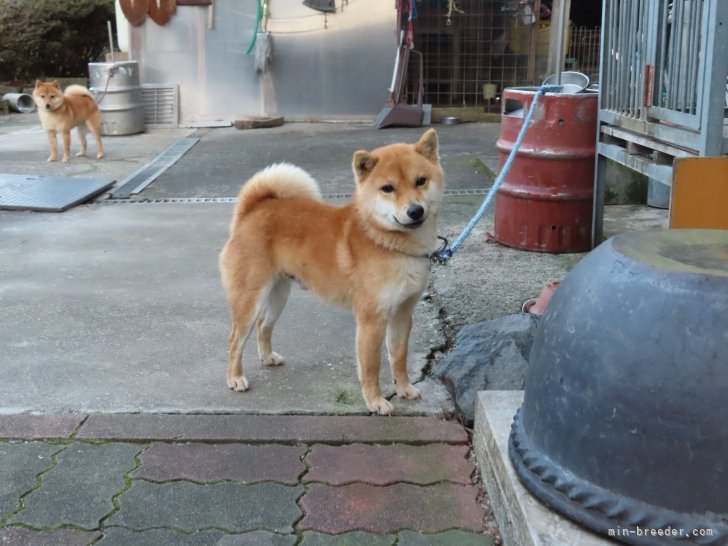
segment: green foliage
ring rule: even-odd
[[[108,48],[107,21],[114,21],[114,0],[0,0],[0,80],[25,81],[33,82],[36,78],[47,76],[70,77],[88,77],[88,62],[103,60],[101,56]]]

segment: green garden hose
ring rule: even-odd
[[[253,32],[252,38],[248,47],[246,54],[250,54],[254,47],[256,41],[257,35],[263,15],[262,0],[256,0],[257,8],[257,13],[255,26]]]

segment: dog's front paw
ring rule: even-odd
[[[86,154],[86,152],[84,151],[80,151],[76,154],[76,157],[84,157]]]
[[[420,391],[410,383],[402,386],[396,385],[395,387],[397,394],[400,398],[411,399],[420,399],[421,395]]]
[[[47,161],[50,162],[52,162],[57,160],[57,155],[53,154],[52,154],[48,157]]]
[[[68,163],[70,161],[70,157],[66,156],[64,156],[62,160],[63,163]]]
[[[261,358],[262,363],[267,366],[279,366],[284,364],[284,358],[279,354],[275,352],[271,352],[268,356]]]
[[[227,377],[227,383],[228,387],[236,391],[241,392],[247,391],[249,387],[249,383],[247,379],[244,375],[239,375],[241,376]]]
[[[393,405],[383,397],[379,397],[371,401],[366,401],[367,406],[370,411],[377,413],[380,415],[391,415],[394,409]]]

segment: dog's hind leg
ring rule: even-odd
[[[101,136],[102,120],[100,111],[92,114],[91,118],[86,122],[86,126],[92,133],[96,142],[97,148],[97,159],[100,159],[104,157],[103,144],[102,146]]]
[[[257,304],[260,291],[246,291],[231,303],[233,320],[232,330],[229,337],[227,380],[228,387],[237,391],[246,391],[249,387],[249,383],[243,372],[243,364],[242,359],[244,346],[251,332],[257,313]]]
[[[407,368],[408,345],[412,322],[412,311],[418,299],[412,299],[404,303],[400,307],[390,319],[387,325],[386,343],[394,385],[398,396],[409,399],[416,399],[421,397],[419,390],[412,385],[408,377]]]
[[[88,131],[87,127],[84,125],[79,125],[77,128],[77,133],[79,138],[80,144],[80,151],[75,156],[85,156],[87,151],[87,142],[86,135]]]
[[[284,361],[283,357],[272,350],[272,333],[274,325],[287,302],[291,288],[291,281],[286,277],[280,276],[274,280],[270,288],[265,291],[264,298],[260,305],[260,310],[257,321],[257,344],[259,357],[262,363],[268,366],[275,366],[282,365]]]

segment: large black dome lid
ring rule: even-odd
[[[577,264],[554,295],[537,332],[530,357],[523,405],[515,419],[510,440],[510,455],[520,479],[535,496],[571,518],[595,530],[631,544],[659,545],[678,544],[728,544],[728,230],[672,230],[624,233],[605,242]]]

